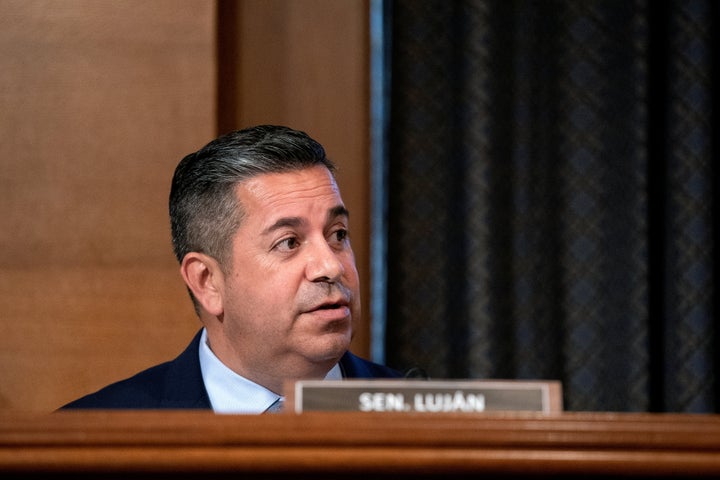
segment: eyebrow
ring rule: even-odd
[[[328,220],[331,220],[340,216],[343,216],[349,218],[349,212],[345,206],[343,205],[338,205],[330,210],[328,213]]]
[[[300,217],[284,217],[279,219],[263,231],[263,235],[269,234],[276,230],[289,227],[294,228],[300,227],[305,221]],[[328,222],[333,219],[342,216],[349,218],[349,212],[346,207],[342,205],[338,205],[329,210],[327,217]]]

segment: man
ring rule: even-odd
[[[265,125],[225,134],[182,160],[177,167],[172,182],[169,205],[173,247],[194,307],[203,326],[186,350],[174,360],[158,365],[68,404],[62,408],[123,408],[128,409],[205,408],[224,413],[263,413],[283,399],[283,384],[296,379],[401,377],[395,370],[362,359],[348,352],[354,325],[360,317],[359,281],[348,233],[348,215],[334,177],[334,167],[321,145],[302,132],[285,127]]]

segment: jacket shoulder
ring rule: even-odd
[[[355,355],[350,352],[346,352],[339,362],[345,378],[400,378],[404,376],[401,372],[390,367],[367,360]]]
[[[103,409],[107,408],[112,409],[124,408],[131,409],[153,408],[159,406],[162,402],[164,379],[170,362],[166,362],[143,371],[129,378],[110,384],[95,392],[84,396],[61,407],[61,409]]]
[[[84,396],[61,407],[60,410],[67,409],[146,409],[169,408],[212,408],[202,380],[198,353],[200,333],[198,333],[188,347],[174,360],[162,363],[142,371],[133,376],[108,385],[97,391]]]

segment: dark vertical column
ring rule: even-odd
[[[667,7],[664,2],[648,2],[648,83],[648,212],[648,268],[650,365],[650,398],[649,407],[651,411],[660,412],[665,411],[665,328],[666,322],[664,305],[665,287],[665,275],[666,227],[665,222],[667,185],[666,184],[667,164],[665,139],[667,134],[666,123],[667,76],[666,61],[668,48],[666,37],[668,33]]]

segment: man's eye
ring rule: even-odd
[[[338,243],[341,243],[348,239],[348,231],[345,229],[340,229],[333,232],[334,241]]]
[[[275,245],[275,249],[282,251],[290,251],[295,249],[299,247],[300,243],[297,238],[293,237],[289,237],[281,241]]]

